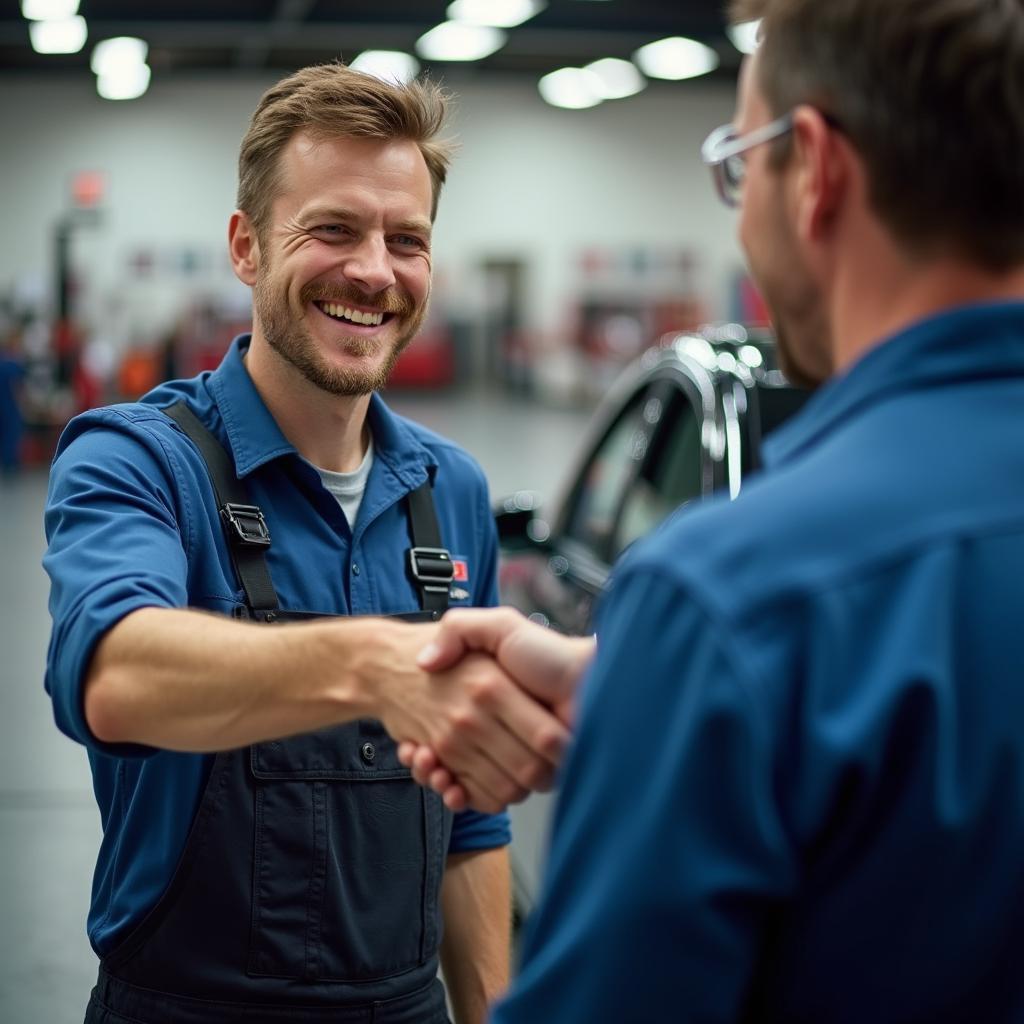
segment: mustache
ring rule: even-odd
[[[390,288],[373,296],[372,301],[362,292],[352,287],[331,284],[327,282],[313,282],[303,287],[300,292],[300,300],[304,303],[317,301],[356,306],[371,305],[377,310],[402,317],[410,317],[415,310],[412,300],[394,288]]]

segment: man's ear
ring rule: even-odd
[[[250,286],[255,285],[260,259],[260,252],[257,234],[250,218],[244,211],[236,210],[231,216],[228,229],[229,253],[234,271],[239,280]]]
[[[812,245],[825,241],[831,232],[849,191],[851,151],[840,133],[831,127],[819,111],[809,106],[801,106],[794,111],[793,137],[795,150],[794,157],[798,170],[796,177],[797,231],[799,236]]]

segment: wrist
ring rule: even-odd
[[[417,653],[434,634],[436,627],[409,624],[381,617],[362,617],[328,624],[325,639],[328,644],[332,699],[346,708],[348,718],[376,718],[388,725],[408,691],[412,674],[423,675],[415,663]]]

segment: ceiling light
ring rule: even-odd
[[[752,54],[757,48],[759,41],[760,20],[754,20],[730,26],[726,30],[726,34],[737,50],[745,54]]]
[[[139,97],[146,92],[150,83],[151,70],[147,64],[139,64],[132,68],[127,68],[108,75],[98,75],[97,80],[97,91],[102,98],[110,100],[131,100]]]
[[[413,80],[419,72],[420,66],[415,57],[404,52],[388,50],[366,50],[359,54],[350,64],[350,68],[370,75],[381,80],[405,84]]]
[[[140,38],[123,36],[102,40],[94,47],[90,60],[90,68],[98,76],[114,76],[123,69],[127,71],[145,63],[148,53],[148,44]]]
[[[615,99],[627,97],[635,94],[646,88],[646,81],[634,65],[629,61],[613,58],[603,58],[586,65],[584,69],[596,76],[600,83],[600,95],[605,99]]]
[[[420,37],[416,44],[417,52],[426,59],[440,61],[470,61],[483,59],[498,50],[506,41],[506,33],[494,27],[472,25],[449,21],[438,25]]]
[[[547,6],[547,0],[454,0],[447,9],[447,15],[450,20],[468,24],[507,28],[519,25],[537,14]]]
[[[595,106],[602,102],[601,82],[597,75],[585,69],[569,67],[554,71],[539,79],[538,88],[544,100],[554,106],[570,109],[583,109]]]
[[[67,54],[80,52],[87,38],[87,26],[84,18],[78,15],[61,20],[33,21],[29,24],[30,39],[32,47],[38,54]]]
[[[78,12],[80,0],[21,0],[21,8],[22,14],[26,19],[39,21],[50,20],[64,20],[75,16]]]
[[[669,37],[641,47],[633,56],[636,63],[650,77],[672,80],[681,80],[696,77],[714,70],[719,65],[719,59],[715,51],[700,42],[682,37]]]

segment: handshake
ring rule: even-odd
[[[419,783],[441,793],[447,807],[455,812],[470,806],[492,814],[526,797],[531,791],[550,789],[570,735],[576,689],[596,647],[593,638],[569,638],[533,623],[509,608],[457,610],[447,613],[437,626],[399,626],[406,651],[414,643],[418,678],[387,702],[383,722],[399,744],[399,758]]]

